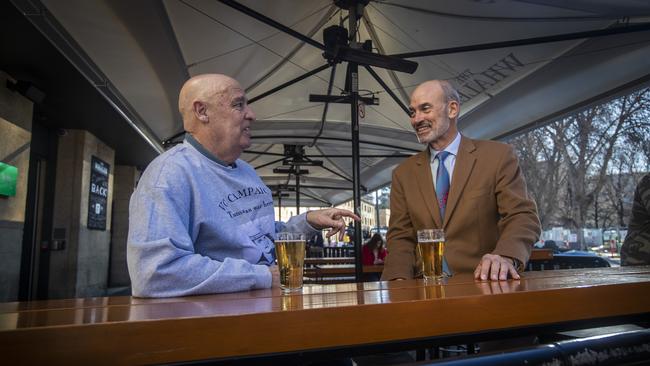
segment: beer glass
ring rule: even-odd
[[[443,260],[445,241],[444,231],[440,229],[426,229],[417,231],[417,248],[418,254],[421,259],[421,268],[425,282],[439,282],[444,278],[443,265],[442,266]]]
[[[276,258],[277,258],[280,275],[280,286],[283,292],[287,293],[301,290],[303,283],[303,267],[304,263],[306,242],[304,234],[300,233],[285,232],[277,233],[277,238],[275,242]]]

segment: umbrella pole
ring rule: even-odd
[[[351,129],[352,151],[353,189],[353,194],[354,212],[361,217],[360,174],[360,158],[359,135],[359,110],[358,77],[358,64],[354,62],[348,62],[348,75],[351,103]],[[356,282],[362,281],[363,273],[361,251],[361,222],[354,222],[355,271]],[[351,1],[349,11],[349,38],[351,48],[358,48],[358,44],[356,40],[357,26],[357,5],[355,1]]]

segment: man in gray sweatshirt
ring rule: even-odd
[[[239,158],[243,151],[251,145],[250,125],[256,118],[238,81],[224,75],[206,74],[193,77],[182,87],[179,97],[179,108],[187,134],[184,142],[165,152],[152,161],[143,174],[130,200],[127,259],[133,295],[143,297],[167,297],[239,291],[277,286],[279,282],[279,273],[275,264],[273,240],[276,232],[283,230],[305,233],[308,237],[325,228],[331,228],[328,236],[344,232],[346,225],[342,217],[360,219],[350,211],[333,208],[308,212],[291,218],[287,223],[274,222],[272,193],[249,164]]]

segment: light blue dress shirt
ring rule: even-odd
[[[450,154],[444,161],[445,167],[449,173],[450,187],[452,182],[456,158],[458,151],[461,139],[460,133],[458,133],[454,139],[444,150],[449,152]],[[430,151],[431,155],[431,161],[430,161],[434,190],[436,187],[437,174],[438,168],[439,160],[434,157],[441,151],[438,151],[429,146]]]

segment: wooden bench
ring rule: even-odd
[[[337,247],[330,247],[326,246],[323,248],[323,252],[325,257],[354,257],[355,253],[355,251],[354,246],[348,245],[349,246]]]
[[[304,263],[306,267],[315,265],[336,264],[355,264],[355,257],[321,257],[319,258],[305,258]]]
[[[323,284],[342,283],[354,282],[356,281],[354,264],[320,264],[309,268],[305,267],[305,283],[319,283]],[[373,265],[369,266],[363,266],[364,277],[362,282],[367,278],[380,276],[383,271],[383,265]]]

